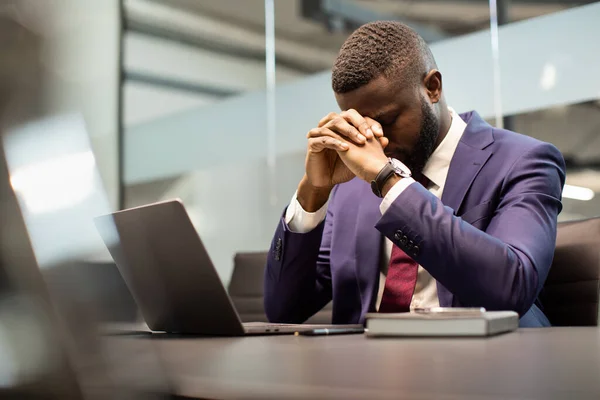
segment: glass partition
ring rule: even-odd
[[[600,2],[593,4],[569,8],[569,4],[559,4],[560,10],[500,27],[498,40],[500,81],[501,85],[499,98],[504,115],[505,127],[556,145],[563,154],[567,164],[567,179],[563,194],[563,210],[558,218],[563,221],[600,215],[600,200],[597,196],[600,190],[600,80],[591,75],[587,77],[588,71],[595,71],[600,65],[600,58],[596,52],[590,51],[589,38],[599,34],[597,23],[600,14]]]
[[[126,206],[134,206],[175,197],[182,198],[224,282],[229,281],[234,253],[244,251],[266,251],[280,215],[293,194],[304,169],[306,134],[327,113],[338,110],[331,88],[330,68],[344,39],[357,27],[372,20],[401,20],[414,28],[429,42],[444,78],[444,90],[450,105],[461,113],[475,108],[488,121],[555,144],[568,160],[568,184],[581,188],[566,189],[562,220],[597,215],[599,205],[593,195],[600,187],[596,182],[599,82],[584,75],[600,66],[597,52],[589,51],[589,38],[596,37],[599,3],[575,7],[575,2],[511,2],[501,13],[496,35],[490,16],[490,2],[306,0],[184,0],[160,1],[124,0],[126,28],[124,39],[124,97]]]
[[[124,1],[127,28],[124,37],[124,68],[125,74],[124,97],[126,206],[130,207],[173,198],[182,200],[222,279],[227,283],[231,273],[233,254],[240,251],[262,250],[266,248],[264,228],[277,220],[266,214],[269,202],[266,158],[267,136],[265,94],[266,82],[264,17],[264,1],[192,1],[178,0],[173,1]],[[276,81],[281,83],[302,75],[297,71],[282,65]]]

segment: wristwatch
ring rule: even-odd
[[[407,178],[412,176],[411,170],[398,160],[393,158],[389,158],[387,163],[380,171],[377,175],[374,180],[371,181],[371,186],[373,193],[377,196],[381,198],[383,197],[382,192],[381,192],[385,184],[390,177],[394,174],[403,178]]]

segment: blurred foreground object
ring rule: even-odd
[[[98,334],[93,297],[85,295],[96,289],[78,273],[83,263],[104,256],[98,252],[104,248],[92,225],[91,217],[109,210],[83,119],[80,115],[51,115],[47,106],[52,100],[45,89],[44,58],[59,57],[45,43],[43,30],[36,28],[36,21],[19,6],[25,2],[31,11],[31,2],[6,1],[0,5],[0,48],[3,53],[0,65],[0,243],[0,397],[20,399],[80,399],[161,398],[168,392],[157,358],[150,345],[132,341],[131,346],[120,346],[118,352],[107,346]]]

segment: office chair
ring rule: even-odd
[[[553,325],[560,326],[597,326],[599,321],[600,273],[600,217],[577,221],[571,221],[558,224],[556,247],[552,266],[545,284],[540,294],[540,298],[545,313]]]
[[[264,274],[267,258],[267,252],[248,252],[246,253],[237,253],[234,258],[234,267],[228,289],[229,294],[239,315],[243,322],[268,322],[264,309],[263,300],[264,295],[263,286]],[[325,308],[306,321],[307,323],[318,324],[330,324],[332,317],[331,313],[332,307],[330,302]]]

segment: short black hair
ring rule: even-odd
[[[377,21],[363,25],[351,34],[342,46],[332,69],[332,86],[335,93],[345,93],[357,89],[383,74],[387,76],[401,72],[409,81],[423,78],[425,73],[431,68],[436,68],[434,58],[427,44],[418,33],[403,23],[392,21]]]

